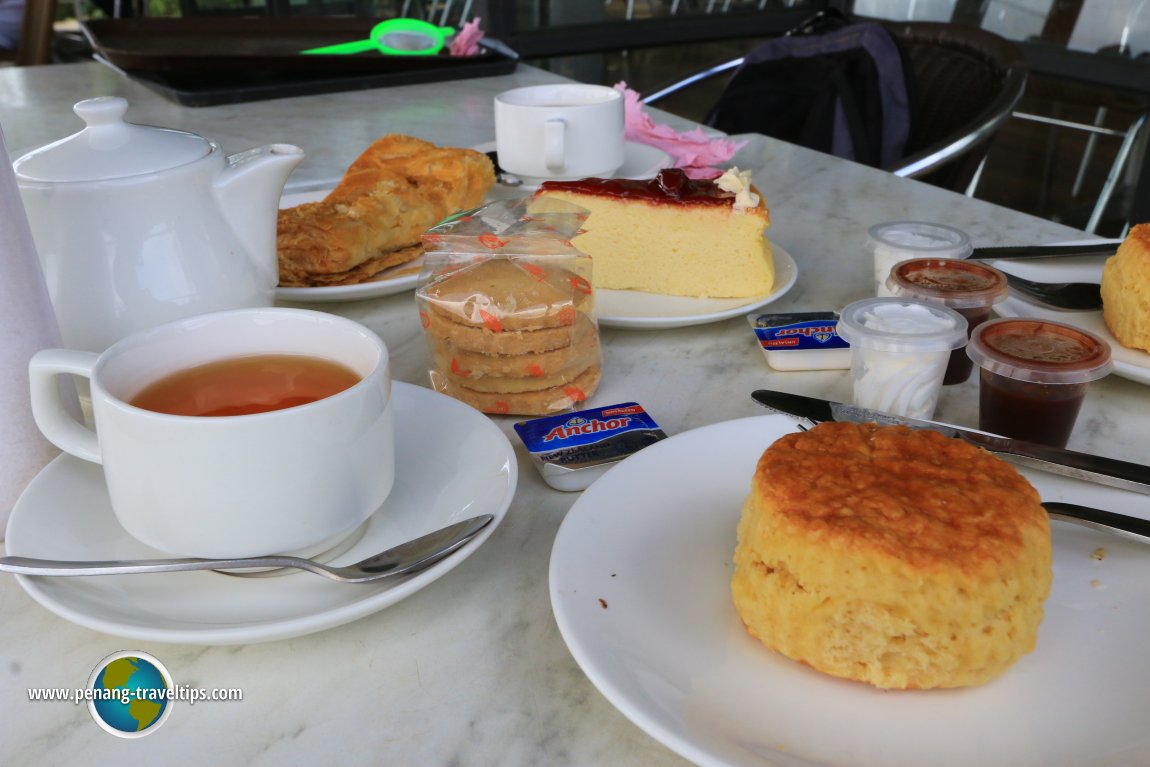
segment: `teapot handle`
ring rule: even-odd
[[[102,463],[98,439],[95,431],[80,423],[63,401],[57,382],[59,376],[69,374],[91,379],[99,355],[89,352],[61,349],[47,349],[36,352],[29,364],[29,376],[32,413],[37,426],[48,440],[64,451],[82,459],[96,463]]]

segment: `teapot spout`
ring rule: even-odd
[[[263,270],[268,270],[272,286],[278,282],[278,270],[275,246],[278,203],[289,175],[304,158],[303,150],[290,144],[271,144],[227,157],[227,165],[214,181],[214,192],[219,209],[250,258]]]

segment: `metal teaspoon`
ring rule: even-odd
[[[298,557],[282,555],[248,558],[222,559],[184,558],[142,560],[62,561],[14,556],[0,557],[0,571],[25,575],[62,576],[127,574],[201,570],[225,570],[259,568],[297,568],[336,581],[350,583],[365,583],[393,576],[417,572],[429,567],[455,551],[484,528],[494,519],[493,515],[486,514],[456,523],[389,549],[351,565],[333,566]]]

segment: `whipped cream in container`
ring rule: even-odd
[[[951,351],[964,346],[967,341],[967,320],[955,310],[923,300],[891,297],[866,299],[852,303],[841,312],[837,332],[851,344],[854,403],[859,406],[897,415],[929,419],[935,410]]]
[[[548,485],[561,491],[579,491],[585,489],[615,463],[645,447],[666,438],[666,434],[639,404],[629,402],[604,407],[554,415],[516,423],[514,429],[528,450],[535,465]]]
[[[849,343],[836,332],[839,316],[836,312],[801,312],[799,313],[747,315],[748,320],[770,367],[782,371],[846,369],[851,367]]]

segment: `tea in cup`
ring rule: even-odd
[[[393,487],[395,451],[388,350],[382,341],[363,325],[326,313],[282,308],[260,308],[206,314],[141,331],[114,344],[102,353],[59,349],[38,351],[29,365],[33,416],[44,435],[61,449],[82,459],[102,464],[111,504],[117,520],[131,536],[161,551],[187,556],[224,558],[286,553],[316,554],[344,539],[378,510]],[[90,380],[94,432],[61,408],[56,378],[69,373]]]
[[[496,95],[494,104],[496,147],[500,167],[531,185],[547,180],[570,180],[591,177],[611,177],[624,163],[624,102],[622,93],[612,87],[577,83],[559,83],[516,88]]]

